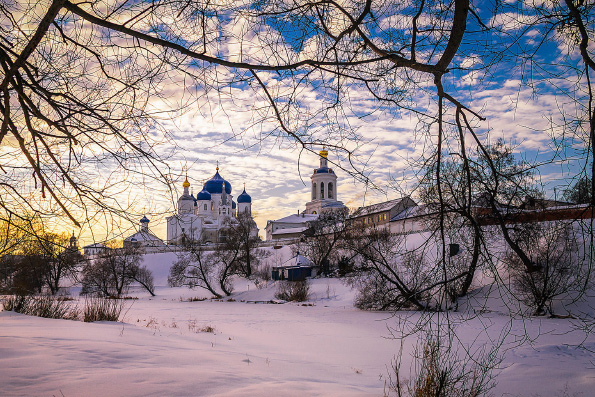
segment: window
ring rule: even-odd
[[[386,214],[383,214],[383,220],[386,220],[387,218]]]
[[[313,183],[312,192],[312,200],[315,200],[316,198],[316,183]]]
[[[328,198],[331,199],[333,198],[333,184],[334,183],[330,182],[328,184]]]
[[[324,182],[321,182],[320,187],[320,199],[324,199],[325,198],[324,193]]]
[[[207,204],[204,204],[204,209],[206,212],[207,208]]]

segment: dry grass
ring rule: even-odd
[[[124,307],[124,301],[120,300],[97,297],[93,297],[85,299],[85,306],[83,312],[83,322],[109,321],[119,321],[119,319]]]
[[[31,295],[14,295],[2,300],[3,309],[7,311],[12,311],[28,315],[56,319],[78,320],[79,316],[79,312],[76,306],[74,307],[68,304],[66,299],[58,298],[48,295],[35,296]]]

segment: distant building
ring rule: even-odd
[[[318,219],[318,214],[297,213],[274,221],[269,220],[265,228],[267,241],[299,238],[309,227],[309,223]]]
[[[297,251],[296,255],[284,262],[281,266],[273,267],[272,270],[272,279],[276,280],[301,281],[308,277],[312,277],[316,275],[312,262],[298,252]]]
[[[324,148],[319,154],[319,168],[314,169],[311,179],[311,201],[306,204],[306,214],[320,214],[324,211],[342,209],[346,207],[342,202],[337,200],[337,177],[332,168],[328,168],[328,152]]]
[[[407,208],[390,219],[390,231],[394,234],[401,234],[414,233],[426,231],[431,228],[431,222],[436,218],[437,212],[433,206],[423,205],[416,205]]]
[[[350,218],[352,222],[358,222],[368,226],[380,228],[384,227],[388,228],[391,221],[399,214],[410,208],[416,207],[418,205],[408,196],[401,198],[392,200],[376,204],[374,204],[358,208],[351,216]]]
[[[99,255],[108,250],[110,249],[104,245],[100,243],[95,243],[83,247],[83,252],[85,257],[91,257],[89,256]]]
[[[140,230],[132,235],[125,238],[123,243],[124,247],[152,248],[160,247],[164,247],[165,243],[159,238],[150,231],[148,225],[150,221],[145,215],[140,221]]]
[[[181,245],[190,240],[199,240],[209,243],[215,243],[220,241],[224,234],[224,229],[226,224],[233,221],[240,213],[252,216],[251,210],[252,198],[245,190],[237,197],[237,202],[233,200],[231,184],[219,175],[219,167],[217,166],[215,175],[205,183],[202,189],[195,197],[189,191],[190,184],[186,178],[183,184],[183,193],[178,200],[177,214],[167,217],[167,244]],[[254,222],[253,229],[254,235],[258,235],[258,229]]]
[[[337,177],[332,168],[328,168],[328,152],[324,148],[319,154],[319,168],[313,170],[311,178],[311,201],[306,203],[306,208],[305,212],[290,215],[276,220],[268,220],[266,227],[266,241],[300,238],[304,232],[310,227],[310,223],[317,220],[319,215],[328,211],[346,210],[346,206],[341,201],[337,200]]]

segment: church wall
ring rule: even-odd
[[[184,237],[188,239],[199,240],[201,237],[202,225],[202,219],[195,215],[191,214],[180,214],[182,215],[177,215],[167,218],[167,240],[169,244],[178,244],[182,243],[182,238]]]

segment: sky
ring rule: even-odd
[[[347,84],[338,94],[331,90],[335,77],[324,73],[308,75],[296,74],[307,83],[299,86],[289,73],[258,72],[267,89],[281,99],[277,103],[290,109],[284,121],[296,133],[309,135],[317,144],[303,150],[280,129],[263,93],[247,73],[218,67],[203,68],[204,64],[170,53],[171,57],[185,65],[186,74],[169,72],[158,78],[147,99],[147,111],[157,116],[155,122],[137,125],[131,133],[149,137],[162,162],[148,169],[125,163],[121,168],[109,157],[90,164],[83,164],[85,181],[92,185],[110,186],[111,190],[103,199],[121,208],[127,219],[91,213],[83,214],[91,220],[75,233],[83,245],[113,237],[121,238],[131,234],[138,228],[136,220],[147,214],[153,232],[165,240],[165,218],[173,213],[186,175],[195,194],[200,191],[203,183],[213,175],[218,164],[222,176],[232,184],[234,198],[240,194],[244,185],[252,198],[252,208],[262,238],[266,222],[303,210],[310,195],[310,176],[319,163],[317,153],[326,142],[354,151],[353,169],[341,150],[329,148],[329,157],[338,177],[337,198],[351,208],[415,194],[416,177],[422,170],[418,161],[435,146],[436,128],[431,126],[429,134],[422,134],[420,121],[415,111],[435,111],[435,90],[429,76],[414,75],[409,81],[401,72],[385,73],[379,93],[389,92],[398,97],[400,88],[408,92],[403,101],[414,111],[378,103],[359,83]],[[471,120],[479,136],[486,144],[500,137],[514,147],[517,158],[545,164],[537,170],[547,197],[558,197],[582,165],[575,159],[582,142],[573,142],[564,135],[562,126],[582,112],[575,99],[584,99],[584,83],[572,68],[579,58],[578,52],[556,30],[543,42],[539,41],[549,26],[522,27],[516,21],[530,21],[532,17],[529,8],[542,3],[508,1],[502,4],[497,15],[491,15],[488,2],[474,5],[475,10],[493,30],[489,35],[482,35],[475,18],[469,17],[468,33],[444,80],[446,90],[471,109],[485,117],[485,121]],[[288,62],[314,55],[322,42],[314,30],[308,30],[308,20],[285,20],[253,25],[241,12],[233,19],[221,12],[220,19],[208,12],[210,50],[218,56],[234,60],[261,62],[275,56],[278,61]],[[374,2],[374,19],[366,25],[375,40],[388,48],[398,42],[402,14],[415,13],[408,2]],[[126,40],[82,24],[80,33],[109,44],[98,48],[107,59],[125,58],[125,62],[104,65],[114,73],[121,69],[121,74],[142,72],[151,58],[135,57],[135,65],[126,56]],[[200,41],[193,21],[163,13],[152,33],[174,38],[184,45]],[[431,51],[435,37],[425,33],[427,46],[418,46],[418,58],[433,62],[438,54]],[[99,68],[92,58],[85,63],[87,84]],[[429,26],[438,17],[423,14],[419,26]],[[61,39],[52,42],[54,52],[59,53],[67,45]],[[65,19],[65,32],[77,31],[72,19]],[[73,225],[58,221],[55,228],[70,231]],[[339,29],[345,21],[337,17],[330,29]],[[36,190],[27,173],[24,189]],[[344,103],[342,109],[331,106],[337,97]],[[112,18],[126,18],[126,11],[119,10]],[[457,153],[457,146],[449,144],[446,150]],[[289,95],[297,88],[299,102]],[[141,2],[128,4],[134,9],[143,6]],[[361,174],[358,179],[348,173],[354,170]],[[145,21],[135,23],[141,30]],[[532,56],[519,57],[521,51]],[[167,180],[159,179],[161,171]]]
[[[221,175],[232,184],[234,198],[240,194],[245,183],[247,192],[252,198],[252,209],[262,237],[267,220],[272,220],[303,210],[310,196],[310,177],[314,168],[318,167],[319,157],[314,153],[301,151],[288,141],[275,139],[260,141],[249,133],[239,134],[242,125],[248,124],[252,115],[248,112],[236,111],[232,108],[229,112],[232,117],[222,114],[207,118],[187,113],[168,128],[180,148],[175,158],[170,160],[171,167],[177,170],[176,190],[180,195],[186,170],[194,194],[201,190],[203,183],[213,175],[218,162]],[[337,198],[351,208],[401,197],[415,187],[414,175],[417,170],[408,164],[422,154],[425,141],[414,134],[416,120],[412,118],[396,118],[391,114],[380,112],[363,120],[351,120],[368,143],[360,148],[361,156],[369,160],[364,172],[376,186],[368,185],[351,177],[347,171],[335,166],[338,179]],[[555,148],[548,130],[551,116],[556,114],[558,102],[554,95],[533,96],[531,90],[519,88],[521,82],[509,80],[500,85],[479,91],[473,104],[482,109],[487,119],[484,128],[490,130],[491,139],[502,138],[517,145],[516,155],[531,161],[539,161],[553,157]],[[548,197],[554,195],[553,187],[558,185],[557,194],[568,185],[567,178],[577,171],[576,164],[559,163],[542,168],[540,178],[546,185]],[[155,209],[150,227],[160,237],[165,238],[164,217],[174,211],[170,197],[156,197],[148,191],[145,198],[163,210]],[[330,149],[329,161],[338,161],[338,155]]]

